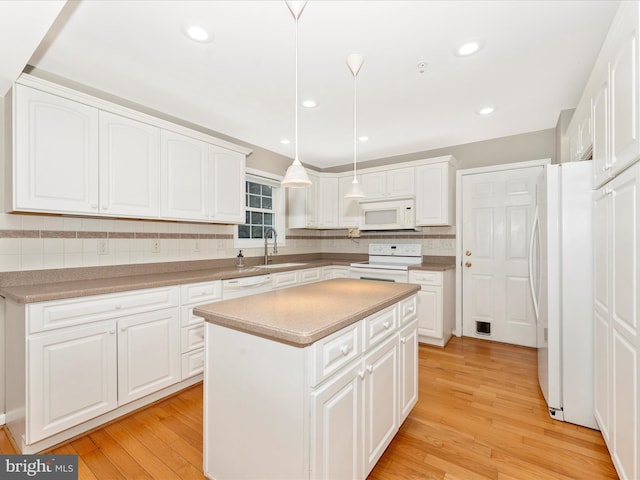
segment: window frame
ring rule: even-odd
[[[285,187],[281,186],[282,176],[250,168],[246,168],[245,182],[251,182],[265,184],[272,187],[272,193],[273,223],[273,227],[277,233],[277,243],[279,247],[286,245],[286,194]],[[264,246],[264,238],[238,238],[238,229],[239,225],[234,225],[234,248],[260,248]],[[269,243],[273,242],[272,236],[269,236]],[[246,203],[246,185],[244,197]],[[248,208],[245,204],[245,213]]]

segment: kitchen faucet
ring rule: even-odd
[[[265,228],[264,237],[264,264],[266,265],[272,260],[268,253],[268,238],[269,234],[273,233],[274,242],[273,243],[273,254],[277,254],[277,233],[275,229],[271,227]]]

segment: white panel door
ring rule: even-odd
[[[416,225],[449,225],[455,222],[449,215],[453,210],[449,204],[449,162],[446,162],[422,165],[415,168],[416,186],[415,192],[416,200]]]
[[[179,308],[176,307],[122,318],[118,320],[118,404],[122,405],[180,381],[181,376],[180,329]]]
[[[438,286],[434,286],[422,285],[420,290],[417,295],[418,328],[421,335],[437,338],[442,338],[443,334],[443,314],[442,287]]]
[[[593,166],[593,187],[597,187],[605,183],[610,177],[610,155],[608,141],[609,143],[608,116],[609,92],[608,81],[604,81],[592,99],[593,125],[593,148],[592,152]]]
[[[110,320],[38,334],[31,335],[28,340],[28,351],[27,410],[28,414],[26,443],[33,443],[105,413],[117,407],[116,320]]]
[[[393,197],[398,196],[406,196],[415,195],[415,167],[405,167],[407,168],[393,169],[386,171],[387,176],[386,185],[386,194]]]
[[[210,216],[212,220],[227,223],[245,223],[245,164],[246,158],[243,154],[212,145],[210,151],[212,170],[212,191],[211,195],[212,203]]]
[[[100,145],[99,151],[100,165],[100,212],[110,215],[154,218],[160,215],[160,128],[103,111],[100,111],[99,119]]]
[[[610,106],[611,116],[611,168],[614,175],[620,172],[640,155],[640,124],[639,107],[640,81],[638,73],[638,61],[639,55],[638,51],[637,10],[635,11],[636,19],[633,23],[633,29],[621,44],[617,54],[610,65],[611,102]]]
[[[603,188],[593,193],[593,270],[594,326],[594,414],[603,436],[608,443],[609,437],[611,410],[611,337],[610,314],[611,304],[610,297],[611,293],[610,288],[611,277],[610,268],[610,245],[611,225],[610,218],[611,196],[609,188]]]
[[[418,398],[418,338],[417,323],[413,321],[399,332],[398,354],[399,358],[399,417],[398,422],[399,426],[406,419],[410,412],[417,402]]]
[[[364,358],[365,376],[364,391],[364,463],[363,470],[364,476],[369,474],[398,430],[398,392],[398,361],[397,334],[387,340]]]
[[[611,364],[612,410],[610,438],[613,446],[612,456],[622,478],[635,479],[640,475],[639,467],[640,403],[640,333],[638,295],[640,279],[639,265],[640,247],[640,163],[611,180],[611,230],[612,234],[611,247],[611,323],[612,329]]]
[[[462,183],[463,218],[462,237],[463,265],[462,280],[463,335],[532,347],[536,347],[536,324],[528,281],[528,250],[536,200],[536,181],[542,167],[535,166],[468,175],[463,176]]]
[[[98,109],[20,85],[15,86],[15,157],[14,161],[13,208],[17,210],[93,214],[98,214]]]
[[[362,380],[358,374],[363,366],[359,363],[333,378],[312,393],[310,402],[311,414],[311,475],[312,479],[352,479],[363,478],[360,473],[362,451],[361,447],[362,417]]]
[[[354,176],[340,177],[339,180],[338,201],[339,205],[339,227],[353,228],[359,225],[361,210],[359,202],[357,199],[344,198],[344,196],[352,185],[353,177]],[[360,182],[360,176],[358,176]]]
[[[209,190],[211,183],[209,176],[209,145],[201,141],[173,132],[162,130],[161,135],[161,187],[162,217],[169,219],[196,220],[209,220]]]

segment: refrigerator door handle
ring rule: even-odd
[[[538,297],[535,283],[533,267],[534,259],[534,248],[536,232],[539,236],[540,224],[539,219],[538,206],[535,207],[534,218],[532,226],[529,247],[529,284],[537,323],[539,319],[539,312]],[[537,273],[539,276],[539,267]]]

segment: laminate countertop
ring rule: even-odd
[[[232,299],[194,307],[194,313],[209,322],[271,339],[277,341],[303,347],[313,343],[328,335],[413,295],[420,290],[420,286],[411,284],[340,278],[278,290],[252,296],[250,302],[245,298]]]
[[[297,266],[284,265],[279,269],[276,264],[267,269],[256,266],[238,268],[226,266],[214,268],[191,268],[183,271],[158,271],[146,274],[139,273],[144,265],[109,267],[92,267],[72,269],[71,273],[64,269],[48,271],[18,272],[24,283],[16,285],[7,285],[0,287],[0,295],[22,304],[119,292],[141,289],[244,277],[269,274],[283,271],[335,265],[347,266],[351,263],[347,261],[317,260],[302,261]],[[432,261],[425,261],[420,265],[412,266],[409,270],[425,270],[442,271],[455,268],[454,260],[446,261],[439,259]],[[105,269],[106,275],[95,279],[97,269]],[[116,268],[118,276],[109,276]],[[132,274],[126,274],[129,268]]]

